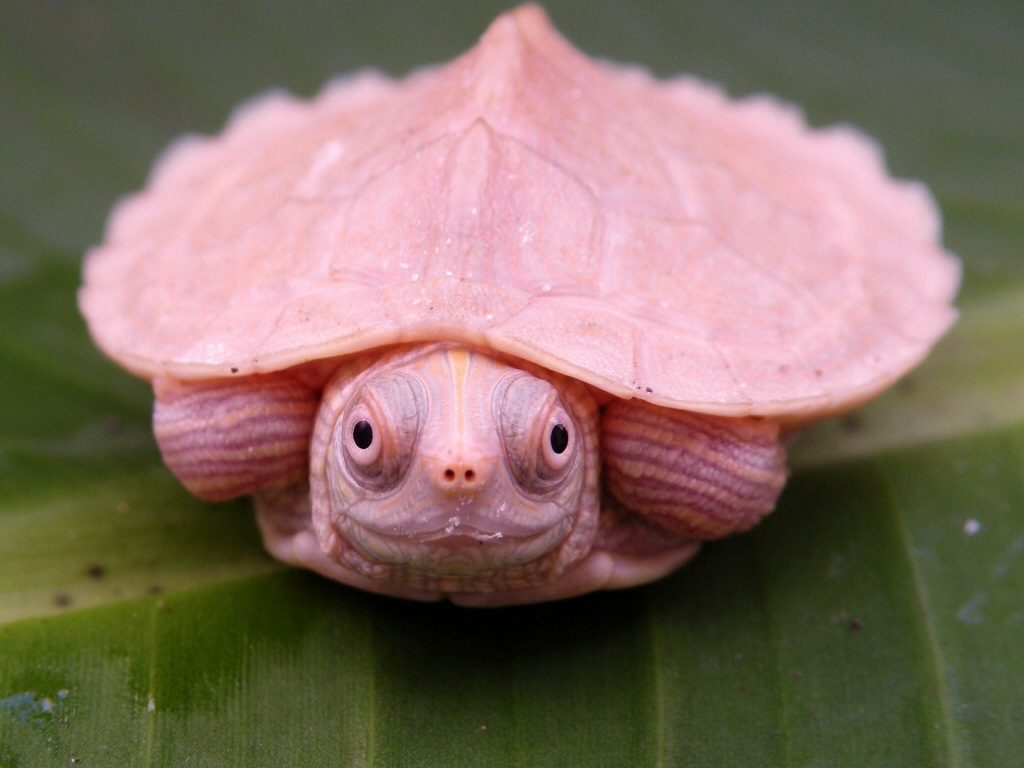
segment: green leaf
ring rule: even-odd
[[[753,533],[709,546],[689,567],[650,588],[493,612],[406,603],[362,594],[276,563],[263,553],[247,503],[211,507],[188,497],[162,467],[149,430],[150,391],[103,360],[89,341],[74,305],[82,251],[98,239],[113,200],[141,185],[155,153],[182,131],[216,131],[237,102],[276,85],[309,95],[329,76],[370,64],[398,73],[464,51],[504,4],[476,2],[297,4],[263,3],[146,4],[125,2],[46,4],[11,0],[0,8],[0,628],[0,766],[135,765],[548,765],[1011,766],[1024,754],[1024,135],[1020,58],[1024,13],[1021,4],[740,2],[548,4],[553,20],[588,53],[644,63],[663,75],[686,70],[724,83],[734,95],[766,89],[803,105],[814,124],[850,121],[879,138],[896,173],[929,182],[946,214],[946,240],[966,264],[960,324],[922,369],[866,410],[810,431],[794,449],[794,476],[775,515]]]

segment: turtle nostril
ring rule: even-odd
[[[455,484],[458,479],[457,486],[462,487],[475,484],[478,478],[477,472],[473,468],[465,469],[453,467],[446,467],[442,474],[443,481],[447,485]]]

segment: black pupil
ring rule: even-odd
[[[562,454],[567,448],[569,440],[568,430],[564,425],[559,423],[553,426],[550,435],[550,444],[552,449],[555,454]]]
[[[373,438],[373,431],[369,422],[365,420],[360,420],[354,425],[353,432],[353,439],[357,447],[365,450],[372,444]]]

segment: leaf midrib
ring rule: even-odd
[[[899,491],[888,472],[883,469],[880,473],[883,491],[890,502],[889,506],[895,521],[900,549],[910,572],[916,606],[931,683],[935,693],[941,718],[941,727],[947,765],[951,768],[959,768],[965,765],[961,741],[958,737],[948,683],[944,671],[946,667],[945,655],[938,638],[938,632],[927,589],[913,546],[906,515],[896,511],[903,508],[899,503]]]

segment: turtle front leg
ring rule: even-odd
[[[666,409],[638,400],[612,402],[602,415],[602,443],[606,489],[626,507],[682,538],[702,540],[716,539],[751,528],[773,509],[787,477],[785,451],[779,439],[779,423],[757,418],[730,418]]]
[[[165,463],[190,492],[206,501],[221,501],[299,482],[307,477],[309,443],[318,404],[318,393],[288,374],[267,374],[236,380],[225,379],[192,383],[159,380],[155,382],[154,432]]]

